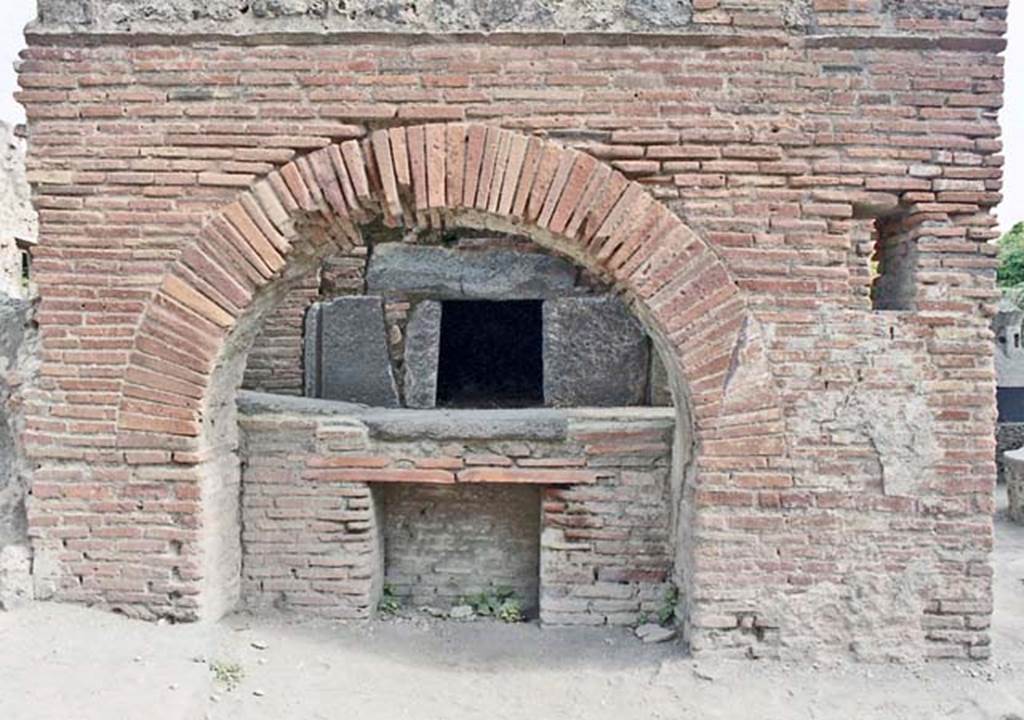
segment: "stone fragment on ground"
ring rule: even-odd
[[[459,605],[453,607],[449,613],[449,617],[454,620],[465,620],[472,619],[475,615],[473,608],[468,605]]]
[[[635,631],[636,636],[641,639],[644,643],[650,644],[666,642],[675,638],[677,634],[675,629],[663,627],[654,623],[646,623],[637,627]]]

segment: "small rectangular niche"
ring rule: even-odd
[[[446,610],[473,595],[507,588],[520,601],[527,616],[534,616],[538,605],[541,522],[541,491],[537,486],[497,485],[474,486],[385,484],[373,488],[374,498],[382,509],[382,538],[384,549],[385,584],[410,607],[431,606]]]
[[[442,407],[486,408],[543,406],[544,402],[543,377],[542,302],[538,300],[496,301],[474,301],[454,300],[442,302],[442,308],[437,388],[437,404]]]
[[[904,223],[905,215],[897,214],[878,218],[874,221],[872,231],[873,250],[871,258],[872,268],[871,300],[873,310],[913,310],[916,294],[917,246],[916,239]]]

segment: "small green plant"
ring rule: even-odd
[[[244,670],[240,664],[227,661],[217,660],[210,663],[209,667],[214,676],[215,681],[223,685],[227,691],[232,691],[240,684],[244,677]]]
[[[658,624],[662,626],[670,625],[675,619],[676,610],[679,600],[679,589],[674,585],[670,585],[666,590],[663,599],[662,605],[658,608],[657,615]]]
[[[393,589],[390,585],[385,584],[382,591],[382,595],[377,607],[379,613],[383,616],[389,617],[396,615],[401,611],[402,605],[400,600],[395,594]]]
[[[496,613],[496,617],[503,622],[510,623],[516,623],[524,620],[521,604],[518,599],[512,597],[506,599],[499,607]]]
[[[485,617],[494,617],[504,622],[511,623],[520,622],[524,619],[521,600],[517,597],[512,589],[505,587],[501,587],[494,589],[490,589],[466,598],[465,603],[472,607],[476,614]]]

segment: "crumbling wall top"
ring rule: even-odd
[[[338,32],[455,33],[532,32],[581,33],[678,33],[702,35],[778,33],[800,35],[887,35],[999,37],[1004,34],[1007,0],[870,0],[855,2],[848,0],[573,0],[569,2],[544,0],[39,0],[39,19],[29,27],[35,34],[140,35],[201,35],[328,34]]]

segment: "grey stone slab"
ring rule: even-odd
[[[569,261],[549,255],[508,250],[455,250],[443,247],[410,245],[402,243],[383,243],[375,247],[369,260],[367,272],[367,290],[375,294],[442,299],[487,299],[496,300],[541,299],[565,295],[572,292],[576,279],[576,269]]]
[[[367,409],[365,405],[346,402],[317,399],[311,396],[303,397],[283,395],[242,389],[236,395],[236,405],[239,412],[247,415],[289,413],[317,416],[353,416]]]
[[[436,399],[440,346],[442,307],[441,303],[436,301],[422,301],[415,306],[409,316],[406,329],[404,361],[404,380],[405,406],[413,408],[432,408],[436,406]]]
[[[623,406],[643,404],[645,400],[649,365],[649,341],[641,325],[618,298],[613,296],[591,296],[550,300],[544,302],[544,384],[545,404],[556,407],[579,406]]]
[[[312,305],[307,313],[304,338],[305,392],[306,396],[386,407],[399,406],[398,394],[389,357],[382,298],[372,296],[350,296]]]
[[[1008,515],[1012,521],[1024,525],[1024,447],[1019,449],[1006,452],[1004,455],[1008,502]]]
[[[563,411],[543,408],[524,410],[372,410],[360,415],[359,419],[367,425],[373,438],[384,440],[470,440],[474,439],[543,440],[565,440],[568,430],[568,417]]]
[[[651,366],[649,382],[649,401],[652,406],[671,406],[673,402],[668,373],[665,363],[660,354],[652,348],[651,353]]]
[[[18,391],[8,384],[7,375],[19,367],[19,357],[28,340],[27,333],[31,307],[29,302],[7,297],[0,292],[0,548],[11,543],[25,542],[27,535],[27,519],[25,501],[27,489],[23,469],[24,458],[19,450],[17,427],[17,403],[11,403],[11,396]]]

